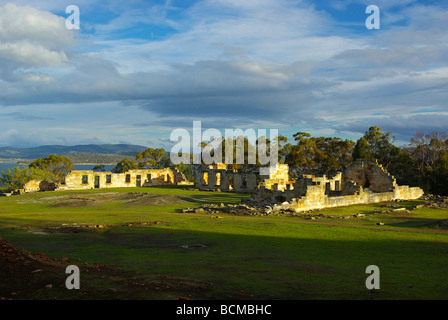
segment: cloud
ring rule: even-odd
[[[414,3],[418,0],[376,0],[374,3],[370,0],[339,0],[337,1],[331,1],[331,6],[336,9],[339,10],[346,10],[347,6],[350,5],[357,4],[361,4],[365,6],[366,7],[369,5],[373,4],[377,5],[380,9],[389,9],[397,7],[401,7],[409,5]]]
[[[57,16],[49,12],[40,10],[29,6],[18,6],[13,3],[6,3],[0,6],[0,76],[7,81],[14,81],[17,75],[14,73],[18,70],[21,70],[20,78],[35,81],[47,81],[52,80],[50,76],[37,75],[32,69],[38,68],[62,66],[68,62],[68,56],[65,50],[74,42],[72,33],[65,28],[65,19]],[[24,74],[23,70],[28,70]]]
[[[21,112],[12,112],[10,113],[0,114],[0,117],[10,117],[15,119],[16,120],[24,121],[41,120],[47,120],[51,119],[51,118],[36,116],[28,114],[25,114]]]
[[[45,47],[39,44],[28,42],[30,41],[19,41],[21,42],[7,43],[0,43],[0,59],[6,60],[22,66],[37,67],[58,66],[68,61],[67,57],[64,52],[60,52],[52,51]]]
[[[317,8],[311,1],[273,0],[241,1],[203,0],[177,6],[174,2],[155,3],[142,1],[121,2],[112,1],[101,19],[95,19],[95,12],[102,13],[107,4],[94,0],[81,9],[81,26],[88,25],[93,29],[76,34],[65,29],[64,18],[44,10],[58,6],[56,1],[39,1],[39,9],[10,4],[0,6],[0,100],[3,107],[43,110],[57,114],[48,117],[67,124],[66,136],[85,141],[89,134],[102,140],[155,139],[160,142],[165,139],[155,134],[174,127],[190,128],[193,120],[202,120],[205,125],[219,128],[273,126],[290,131],[306,128],[316,132],[349,132],[362,135],[375,120],[405,135],[404,126],[418,120],[418,110],[440,110],[422,115],[428,128],[438,128],[438,122],[429,119],[443,116],[446,109],[447,89],[448,36],[445,31],[446,9],[432,5],[420,5],[411,0],[381,2],[382,12],[395,15],[398,20],[383,20],[384,29],[370,31],[361,26],[343,29],[338,24],[345,5],[364,4],[363,0],[342,2],[338,12]],[[12,27],[3,22],[7,15]],[[15,120],[22,121],[19,114],[15,114]],[[89,124],[81,122],[85,115]],[[38,126],[26,130],[40,130]],[[24,0],[18,3],[33,4]],[[107,112],[104,105],[111,105]],[[158,129],[149,133],[151,127]]]
[[[414,136],[416,132],[421,131],[427,133],[435,131],[442,132],[447,132],[446,124],[448,120],[448,112],[430,112],[428,113],[423,113],[407,115],[379,116],[363,119],[348,121],[343,124],[339,124],[332,127],[337,133],[350,132],[360,135],[364,134],[370,126],[377,126],[382,128],[386,132],[391,132],[397,145],[410,144],[410,138]]]
[[[0,37],[5,41],[14,41],[18,39],[27,39],[53,46],[66,45],[72,42],[70,34],[65,27],[65,19],[45,11],[39,10],[29,6],[20,7],[12,3],[5,3],[0,9]]]

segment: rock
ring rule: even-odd
[[[31,272],[32,274],[44,271],[40,269],[36,269],[38,270],[35,270]]]
[[[378,222],[377,225],[382,226],[385,224],[382,222]]]

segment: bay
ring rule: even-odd
[[[0,173],[1,171],[5,171],[5,173],[8,169],[12,169],[11,170],[15,167],[20,167],[20,169],[23,169],[27,167],[27,165],[20,164],[14,163],[0,163]],[[76,170],[93,170],[93,168],[97,165],[91,164],[93,165],[76,165],[75,163],[74,168]],[[105,171],[112,171],[110,170],[116,166],[113,165],[105,165]]]

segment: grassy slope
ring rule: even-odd
[[[204,281],[212,284],[206,289],[179,293],[191,294],[192,298],[223,299],[233,298],[318,299],[448,299],[448,283],[445,272],[448,261],[448,233],[432,228],[431,223],[448,218],[448,210],[421,209],[408,213],[377,215],[363,218],[306,220],[300,217],[249,217],[222,215],[220,219],[213,219],[208,215],[178,213],[186,204],[167,205],[155,207],[131,206],[120,203],[71,208],[50,206],[41,200],[47,197],[66,193],[37,193],[36,194],[10,198],[0,198],[0,235],[18,248],[42,252],[52,257],[66,257],[84,263],[109,265],[150,280],[157,273],[199,282]],[[244,195],[190,191],[179,188],[109,189],[113,192],[149,192],[157,194],[176,194],[194,200],[188,206],[198,206],[202,201],[220,203],[238,203]],[[34,234],[30,231],[45,231],[45,226],[56,226],[65,223],[113,225],[97,232]],[[365,288],[365,267],[376,264],[381,270],[381,290],[370,291]],[[381,205],[370,205],[334,209],[320,212],[324,214],[341,215],[372,212]],[[150,222],[143,227],[122,227],[123,222]],[[205,244],[207,248],[183,249],[183,244]],[[67,194],[88,194],[106,191],[92,190]],[[385,226],[376,226],[379,221],[385,222]],[[29,225],[32,230],[24,230]],[[158,298],[151,295],[143,297]],[[409,206],[415,203],[403,203]]]

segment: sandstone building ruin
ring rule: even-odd
[[[46,181],[32,180],[27,183],[24,187],[25,192],[43,191],[58,190],[58,191],[67,190],[99,189],[106,188],[141,187],[164,185],[169,185],[188,184],[184,175],[175,169],[167,168],[163,169],[152,169],[130,170],[124,173],[100,172],[96,172],[92,170],[74,170],[67,174],[62,183],[50,183]]]
[[[195,188],[207,191],[229,191],[252,194],[248,202],[260,206],[264,205],[272,207],[273,211],[287,210],[295,212],[300,212],[333,207],[384,202],[400,199],[404,200],[417,199],[423,195],[423,190],[417,187],[399,186],[394,178],[375,160],[357,160],[351,166],[331,177],[324,176],[305,175],[295,180],[290,181],[288,165],[278,164],[270,168],[268,175],[261,175],[257,169],[246,172],[230,169],[225,164],[218,164],[207,166],[202,166],[196,176]],[[98,172],[91,170],[75,170],[66,175],[63,183],[51,183],[44,181],[33,180],[27,183],[24,188],[25,192],[57,190],[74,190],[131,187],[144,187],[148,186],[189,184],[183,175],[175,169],[166,168],[164,169],[152,169],[130,170],[124,173]]]
[[[256,170],[244,173],[229,169],[224,165],[218,165],[203,167],[196,180],[196,188],[203,190],[214,190],[252,193],[252,197],[248,199],[248,203],[272,205],[274,211],[287,210],[299,212],[333,207],[384,202],[400,199],[404,200],[417,199],[423,195],[423,189],[416,187],[400,186],[396,183],[396,179],[392,176],[375,160],[357,160],[348,168],[332,177],[323,176],[305,175],[294,181],[289,180],[288,165],[278,165],[271,168],[269,176],[260,176]]]
[[[268,176],[260,175],[258,169],[256,169],[246,172],[242,172],[235,169],[229,169],[226,164],[213,164],[215,165],[202,166],[196,177],[195,185],[197,189],[207,191],[232,191],[244,193],[255,193],[262,184],[269,187],[274,184],[278,184],[281,185],[289,181],[289,170],[288,165],[280,164],[270,168],[270,172]]]

